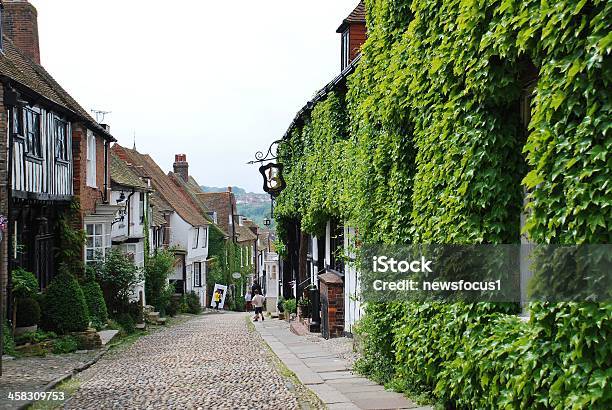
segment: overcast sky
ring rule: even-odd
[[[314,93],[340,72],[340,37],[334,31],[357,4],[359,0],[236,0],[232,1],[160,0],[31,0],[38,10],[42,64],[84,108],[112,111],[105,119],[120,144],[132,147],[135,132],[137,149],[152,156],[165,171],[171,170],[175,153],[186,153],[191,173],[201,184],[215,186],[239,185],[253,192],[262,192],[257,166],[246,165],[257,150],[267,149],[270,142],[282,136],[296,113]]]

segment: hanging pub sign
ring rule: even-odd
[[[274,197],[278,196],[281,192],[286,186],[286,183],[283,177],[282,173],[283,169],[283,164],[269,163],[267,165],[263,165],[258,169],[262,175],[264,179],[264,185],[263,187],[264,191]]]

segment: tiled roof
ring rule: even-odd
[[[208,209],[217,213],[217,224],[223,231],[228,233],[231,237],[234,233],[229,224],[229,216],[233,214],[232,200],[232,196],[231,192],[226,191],[224,192],[214,192],[198,193],[197,196]]]
[[[152,226],[161,226],[167,223],[163,215],[168,212],[173,212],[172,208],[156,191],[150,195],[152,209]]]
[[[341,25],[337,28],[337,33],[342,33],[349,25],[354,24],[366,24],[366,10],[364,1],[360,1],[356,8],[350,13],[348,17],[344,19]]]
[[[236,224],[237,241],[239,242],[256,241],[258,236],[254,234],[248,226]]]
[[[115,184],[126,187],[136,188],[142,190],[147,190],[149,189],[146,183],[135,173],[131,167],[126,164],[126,162],[119,158],[116,153],[110,151],[110,160],[111,181]]]
[[[175,183],[184,189],[198,207],[199,207],[201,214],[205,215],[206,219],[212,224],[215,223],[208,217],[207,213],[211,211],[207,206],[205,202],[198,194],[203,193],[202,189],[195,179],[191,175],[186,183],[181,176],[173,172],[169,172],[169,177],[171,177]],[[229,236],[227,232],[222,227],[217,224],[215,224],[221,231],[224,236]]]
[[[55,80],[43,67],[30,59],[17,48],[8,37],[3,36],[3,51],[0,55],[0,76],[5,77],[12,81],[12,85],[18,88],[22,91],[28,91],[42,97],[51,103],[79,117],[81,121],[85,122],[92,130],[110,140],[114,141],[114,138],[89,115],[87,111],[80,106]]]
[[[151,178],[151,182],[154,189],[167,204],[182,218],[192,226],[204,226],[210,224],[201,213],[190,197],[183,189],[173,182],[171,178],[167,175],[161,169],[149,155],[140,153],[135,150],[125,148],[116,144],[112,147],[112,151],[117,153],[119,157],[132,164],[137,167],[142,167],[141,172],[148,174]]]

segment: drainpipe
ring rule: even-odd
[[[130,231],[131,211],[131,198],[135,193],[135,189],[132,189],[132,191],[129,195],[126,201],[126,208],[128,217],[127,226],[127,233],[128,239],[130,235]]]
[[[103,200],[104,204],[109,204],[108,191],[108,175],[109,171],[108,160],[108,146],[109,142],[106,140],[104,140],[104,185]],[[129,231],[129,226],[128,229]]]

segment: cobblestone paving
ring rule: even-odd
[[[66,409],[126,409],[174,408],[181,409],[295,409],[299,408],[295,390],[287,380],[280,375],[270,358],[259,335],[248,330],[244,313],[225,313],[202,316],[164,331],[155,333],[140,339],[134,344],[113,354],[108,355],[79,376],[84,382],[73,397],[64,404]]]

